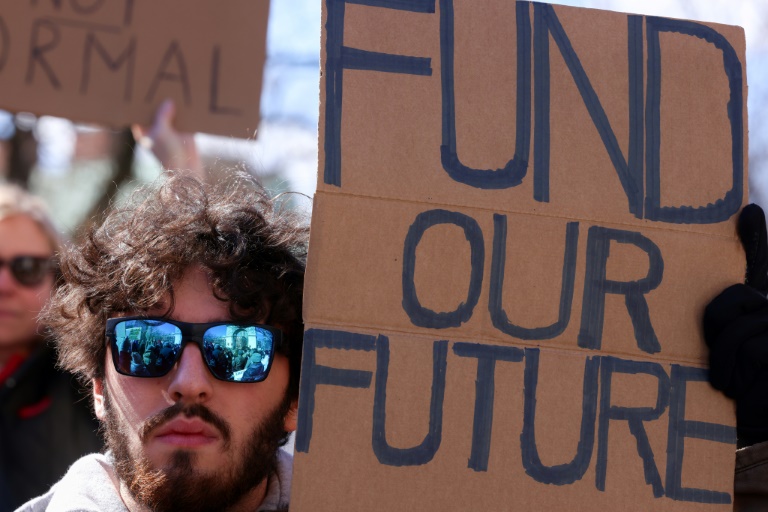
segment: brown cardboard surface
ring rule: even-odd
[[[208,0],[180,0],[156,2],[125,0],[110,1],[35,0],[22,2],[3,2],[0,13],[0,108],[66,117],[74,120],[121,126],[136,122],[150,124],[157,105],[166,98],[173,98],[178,106],[177,125],[180,130],[252,137],[258,123],[269,2],[261,0],[230,0],[223,2]]]
[[[320,254],[323,258],[311,258],[308,271],[313,283],[305,292],[305,315],[313,324],[349,326],[355,330],[382,332],[416,332],[426,335],[437,330],[414,325],[402,305],[403,242],[416,217],[425,210],[424,204],[329,194],[319,196],[314,207],[325,213],[322,221],[312,226],[312,255]],[[700,316],[706,303],[724,288],[742,278],[742,248],[734,237],[703,237],[685,230],[648,229],[642,233],[658,246],[665,264],[660,285],[646,294],[650,318],[662,350],[654,355],[654,359],[705,365],[707,353],[701,337]],[[536,215],[508,214],[504,280],[499,285],[502,290],[502,307],[511,323],[530,329],[556,323],[561,302],[566,232],[570,220]],[[470,245],[461,229],[453,224],[431,228],[423,237],[416,255],[415,286],[420,305],[438,312],[452,311],[467,300],[471,272]],[[468,320],[457,327],[438,329],[439,335],[454,340],[490,340],[521,344],[526,341],[493,326],[489,309],[492,277],[494,226],[494,211],[453,207],[452,211],[476,220],[482,232],[485,260],[478,302]],[[583,326],[584,274],[590,262],[587,255],[590,228],[623,229],[619,225],[578,222],[578,246],[571,264],[575,272],[569,323],[560,335],[536,340],[536,345],[580,350],[576,340]],[[602,349],[608,352],[641,359],[650,355],[639,350],[623,295],[607,294]],[[635,245],[612,242],[606,268],[606,279],[628,282],[644,278],[649,272],[649,256]]]
[[[744,34],[741,28],[521,2],[444,0],[440,2],[326,2],[324,13],[320,162],[305,299],[305,336],[292,510],[730,510],[735,444],[733,405],[706,384],[706,352],[700,325],[703,308],[721,289],[744,278],[743,255],[735,233],[735,217],[746,195],[746,93]]]
[[[497,190],[460,185],[450,178],[441,164],[442,95],[439,12],[433,15],[349,5],[346,13],[344,44],[372,51],[431,57],[431,77],[344,69],[341,138],[341,190],[319,178],[318,190],[440,204],[493,205],[495,210],[538,213],[552,216],[645,225],[649,222],[630,214],[620,181],[581,96],[554,41],[550,40],[551,105],[550,110],[550,202],[535,201],[533,194],[536,116],[532,105],[527,175],[519,186]],[[723,70],[723,54],[710,44],[691,36],[662,32],[662,71],[660,112],[664,129],[660,139],[661,205],[706,205],[720,199],[731,186],[730,176],[722,170],[732,168],[727,79]],[[465,165],[479,169],[499,169],[514,155],[516,131],[516,59],[514,2],[500,8],[492,2],[455,2],[456,35],[455,60],[456,143],[458,156]],[[597,95],[624,156],[628,159],[628,99],[627,14],[556,6],[559,19]],[[741,28],[700,23],[722,34],[741,56],[746,49]],[[686,229],[732,236],[729,223],[701,227],[689,224]],[[404,25],[396,44],[384,44],[376,39]],[[476,37],[489,37],[509,44],[475,43]],[[325,163],[325,144],[321,140],[321,172]],[[647,48],[642,70],[647,84]],[[605,28],[594,29],[595,16]],[[748,93],[743,81],[743,98]],[[348,112],[366,112],[358,116]]]
[[[366,389],[319,385],[315,394],[314,431],[309,453],[296,453],[292,506],[304,510],[521,510],[699,510],[705,505],[654,497],[645,481],[642,461],[637,452],[636,442],[625,421],[610,421],[607,436],[605,492],[595,490],[599,435],[596,423],[589,465],[582,478],[569,485],[548,485],[535,482],[525,471],[520,434],[524,431],[525,389],[525,362],[497,362],[495,370],[495,391],[488,463],[486,471],[475,471],[467,467],[472,453],[476,381],[478,374],[477,359],[457,356],[452,349],[458,343],[449,341],[440,446],[434,457],[427,465],[398,467],[380,463],[371,448],[376,382]],[[536,396],[535,437],[541,463],[548,466],[568,463],[576,456],[581,430],[585,354],[541,349]],[[390,445],[402,448],[416,446],[428,435],[434,339],[410,335],[390,335],[389,379],[386,384],[386,439]],[[681,479],[684,485],[728,492],[732,484],[713,460],[719,459],[733,471],[733,446],[687,438]],[[656,382],[646,375],[615,375],[613,381],[612,404],[617,406],[653,407],[656,401]],[[317,354],[319,364],[335,368],[353,368],[377,373],[376,355],[324,349]],[[669,412],[644,425],[662,481],[666,472]],[[719,412],[711,414],[706,420],[722,423],[732,422],[732,404],[714,397]],[[712,409],[712,396],[698,396],[700,403],[687,398],[686,417],[696,409]]]

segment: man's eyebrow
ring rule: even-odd
[[[153,312],[155,314],[152,316],[159,316],[166,317],[172,313],[172,306],[173,302],[166,298],[164,298],[159,300],[159,301],[143,310],[143,314],[149,314],[149,312]]]

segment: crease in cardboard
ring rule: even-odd
[[[428,199],[422,200],[346,192],[341,189],[321,186],[316,193],[315,197],[327,195],[338,197],[348,197],[354,199],[368,199],[400,203],[424,205],[431,205],[438,209],[448,207],[498,213],[503,213],[524,216],[549,218],[569,221],[576,221],[591,224],[609,223],[612,225],[638,229],[639,228],[651,230],[674,231],[692,234],[698,236],[732,240],[738,241],[738,236],[734,227],[733,233],[729,235],[720,233],[704,232],[693,229],[694,225],[682,224],[669,224],[664,222],[645,219],[640,220],[636,223],[613,219],[599,218],[595,217],[556,215],[522,210],[506,209],[502,206],[493,208],[480,205],[473,205],[462,203],[449,203],[432,201]]]
[[[589,355],[596,355],[603,352],[577,347],[568,348],[562,345],[541,341],[535,343],[521,339],[504,340],[490,337],[466,336],[452,333],[441,336],[437,335],[431,336],[422,332],[417,332],[406,330],[396,330],[386,326],[355,324],[336,322],[332,319],[316,318],[311,321],[305,322],[306,329],[316,329],[373,336],[384,335],[402,337],[406,336],[415,343],[432,343],[438,340],[445,340],[451,343],[465,343],[469,342],[481,344],[511,346],[526,348],[542,348],[555,353]],[[701,368],[707,368],[706,362],[693,358],[688,359],[658,355],[651,356],[640,352],[635,352],[611,350],[610,354],[629,358],[636,361],[665,363],[669,364],[683,363]]]

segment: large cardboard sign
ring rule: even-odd
[[[251,138],[258,124],[269,2],[265,0],[228,0],[224,2],[209,0],[24,0],[3,2],[0,6],[0,108],[66,117],[74,120],[93,122],[114,126],[124,126],[137,122],[150,125],[157,105],[166,98],[173,98],[178,106],[177,127],[184,131],[200,131]]]
[[[506,0],[325,0],[319,186],[315,201],[305,306],[306,334],[302,371],[292,511],[730,510],[735,446],[734,406],[708,386],[701,321],[704,305],[724,287],[743,279],[744,259],[735,233],[735,220],[746,194],[747,119],[744,33],[737,27]]]

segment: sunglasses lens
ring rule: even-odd
[[[273,333],[266,329],[253,326],[242,326],[225,324],[212,327],[206,331],[203,338],[204,354],[205,360],[215,377],[222,380],[241,382],[258,382],[265,379],[269,371],[274,353],[275,340]]]
[[[113,356],[117,354],[115,364],[118,372],[126,375],[148,377],[158,377],[167,374],[175,364],[182,342],[182,336],[179,327],[167,322],[152,320],[128,320],[116,323],[114,330],[115,335],[112,341],[113,345]]]
[[[40,284],[45,278],[48,272],[51,267],[49,258],[36,257],[32,256],[19,256],[12,259],[9,264],[11,272],[16,280],[21,284],[25,286],[35,286]]]

